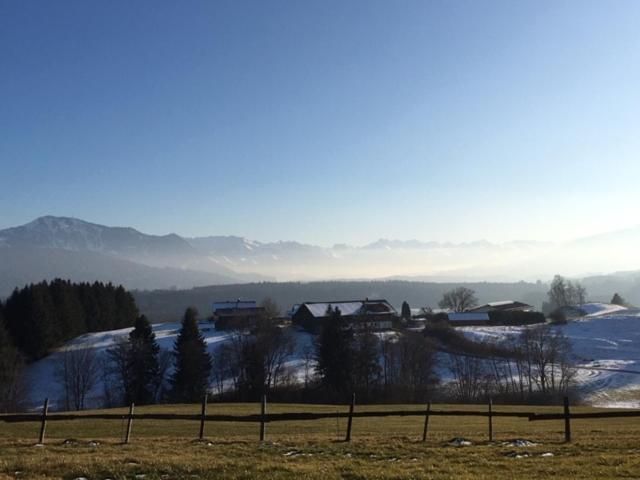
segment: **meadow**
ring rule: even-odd
[[[329,418],[320,420],[271,422],[266,425],[266,442],[259,442],[259,424],[243,422],[207,422],[204,441],[198,441],[199,422],[194,420],[134,420],[130,445],[121,444],[127,422],[120,420],[91,420],[49,421],[44,446],[37,446],[38,422],[14,423],[0,422],[0,478],[122,480],[250,478],[273,479],[406,479],[417,478],[444,479],[599,478],[640,478],[640,418],[584,419],[572,420],[573,442],[564,443],[564,425],[562,420],[531,422],[526,418],[498,417],[493,419],[494,442],[488,442],[488,421],[486,417],[431,416],[427,442],[421,442],[424,417],[353,418],[352,442],[344,442],[347,419]],[[346,406],[270,404],[268,412],[346,412]],[[259,404],[209,404],[208,414],[246,415],[260,413]],[[199,414],[200,405],[161,405],[137,408],[135,413],[170,413]],[[496,406],[495,411],[529,411],[539,413],[561,413],[561,407]],[[425,410],[423,405],[384,406],[356,406],[356,411],[375,410]],[[434,410],[487,410],[485,405],[433,405]],[[571,413],[600,411],[589,407],[575,407]],[[127,409],[114,409],[102,412],[126,415]],[[465,438],[470,444],[460,445],[454,438]]]

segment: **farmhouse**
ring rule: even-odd
[[[385,300],[372,300],[366,299],[364,300],[321,302],[305,302],[295,307],[292,311],[292,322],[303,327],[313,333],[317,333],[329,318],[327,312],[329,308],[333,309],[337,308],[340,310],[342,319],[356,328],[361,328],[365,323],[374,330],[387,330],[392,328],[393,322],[398,316],[397,311]]]
[[[213,307],[213,320],[217,329],[230,329],[245,328],[256,325],[259,322],[266,320],[266,313],[264,308],[257,306],[256,301],[243,301],[237,300],[235,301],[214,302]]]
[[[479,306],[467,309],[467,312],[486,313],[500,311],[506,311],[510,312],[519,311],[534,311],[534,307],[525,303],[517,301],[507,300],[505,301],[499,301],[487,303]]]

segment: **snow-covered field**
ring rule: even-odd
[[[565,325],[558,326],[571,341],[574,353],[577,358],[579,369],[577,375],[578,386],[586,393],[587,401],[595,406],[640,408],[640,310],[621,307],[617,305],[590,303],[579,307],[587,314],[583,317],[572,321]],[[467,335],[477,338],[493,337],[498,338],[518,334],[524,327],[468,327],[463,329]]]
[[[45,358],[30,365],[27,369],[27,379],[30,389],[30,398],[29,405],[36,408],[42,404],[44,398],[49,398],[52,410],[56,408],[62,398],[63,390],[55,374],[65,349],[93,348],[101,358],[105,358],[107,350],[118,342],[127,338],[132,328],[126,328],[118,330],[84,334],[68,342],[64,346]],[[180,328],[180,323],[164,323],[152,325],[158,344],[162,350],[172,350]],[[296,353],[286,362],[286,366],[290,368],[302,376],[304,370],[302,354],[304,347],[312,343],[312,336],[302,330],[294,329],[296,344]],[[231,334],[227,331],[219,331],[210,323],[205,321],[198,324],[208,346],[209,353],[214,354],[216,349],[225,342],[231,341]],[[88,400],[88,406],[100,406],[104,390],[104,386],[100,380],[90,393]]]
[[[581,307],[586,316],[555,328],[562,329],[572,342],[574,353],[578,357],[579,368],[577,382],[586,394],[589,402],[597,406],[622,407],[640,407],[640,310],[630,310],[614,305],[591,303]],[[30,403],[35,409],[45,397],[49,397],[54,407],[63,394],[54,372],[62,354],[58,351],[28,367],[27,374],[31,389]],[[94,348],[101,356],[120,339],[125,339],[132,329],[123,329],[114,331],[85,334],[67,343],[63,348]],[[304,367],[303,350],[312,343],[312,336],[301,330],[293,329],[297,345],[296,352],[287,363],[300,379],[303,375]],[[478,339],[490,337],[499,338],[519,334],[524,327],[464,327],[463,331],[468,335]],[[158,342],[162,350],[172,350],[180,326],[178,322],[152,325]],[[200,327],[208,345],[211,354],[221,345],[231,339],[228,331],[216,331],[211,323],[201,322]],[[105,387],[99,382],[92,392],[90,404],[98,406]]]

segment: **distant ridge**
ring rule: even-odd
[[[0,281],[0,295],[22,283],[60,276],[76,280],[117,281],[135,289],[174,288],[266,281],[308,281],[348,279],[404,279],[412,281],[466,282],[473,281],[506,282],[547,280],[557,273],[575,277],[604,275],[612,271],[634,271],[640,269],[640,251],[636,246],[640,238],[640,228],[623,230],[566,242],[515,241],[494,243],[484,240],[459,243],[383,238],[361,246],[342,244],[326,247],[293,241],[262,242],[237,236],[222,235],[190,238],[173,233],[165,235],[149,235],[131,227],[107,226],[69,217],[44,216],[24,225],[0,230],[0,257],[5,260]]]

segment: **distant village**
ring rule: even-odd
[[[531,305],[518,301],[509,300],[495,301],[457,311],[445,309],[432,309],[428,308],[412,309],[405,302],[400,312],[385,299],[372,299],[367,298],[360,300],[342,300],[315,302],[305,302],[295,305],[282,316],[274,318],[284,325],[289,324],[300,326],[310,333],[318,334],[336,308],[340,313],[341,319],[355,330],[366,328],[375,331],[385,331],[401,329],[420,330],[429,322],[445,322],[454,327],[501,325],[525,325],[545,322],[545,316]],[[221,330],[243,328],[254,326],[267,319],[273,320],[267,309],[253,300],[239,300],[215,302],[210,320],[215,323],[216,328]]]

